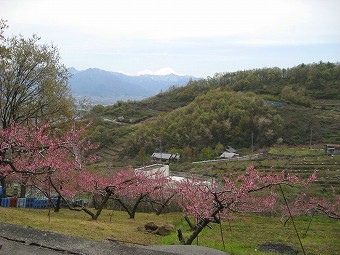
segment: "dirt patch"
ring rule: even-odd
[[[277,253],[293,255],[298,254],[298,251],[290,247],[290,246],[278,243],[264,243],[266,244],[261,244],[258,248],[260,251],[265,252],[277,252]]]

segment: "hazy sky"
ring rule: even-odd
[[[212,76],[216,73],[254,68],[271,67],[291,67],[301,63],[309,63],[323,61],[340,62],[340,0],[170,0],[53,0],[0,0],[0,17],[8,21],[9,28],[6,32],[7,36],[20,33],[26,37],[36,33],[42,38],[42,42],[58,44],[63,63],[68,67],[72,66],[80,70],[92,67],[132,74],[150,72],[159,73],[172,71],[181,74],[189,74],[202,77]]]

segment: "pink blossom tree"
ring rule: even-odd
[[[222,183],[202,181],[203,180],[187,179],[179,184],[181,203],[187,215],[192,215],[197,221],[196,227],[192,234],[185,240],[184,244],[190,244],[207,225],[212,222],[218,223],[230,213],[235,212],[261,212],[272,209],[276,202],[278,195],[278,191],[275,187],[281,185],[305,185],[314,180],[315,176],[310,177],[307,181],[302,181],[296,176],[290,176],[282,172],[278,174],[270,173],[261,173],[256,171],[254,167],[249,167],[246,174],[237,176],[224,176]]]
[[[107,175],[101,175],[92,173],[88,171],[83,171],[79,176],[80,183],[82,188],[79,192],[89,192],[95,195],[100,195],[102,198],[94,212],[85,207],[77,208],[73,207],[55,186],[55,191],[59,194],[71,210],[83,211],[89,215],[90,215],[93,220],[97,220],[108,201],[111,198],[117,201],[127,212],[131,218],[134,218],[139,205],[144,201],[150,201],[147,199],[153,196],[151,195],[169,181],[162,175],[157,173],[150,175],[141,171],[137,171],[130,168],[126,169],[123,169],[117,173],[111,173]]]
[[[334,219],[340,219],[340,197],[338,193],[337,195],[333,188],[332,196],[330,196],[326,199],[315,196],[309,196],[308,189],[303,191],[295,197],[291,198],[290,200],[286,199],[287,204],[278,208],[279,213],[281,213],[281,220],[285,225],[291,217],[297,217],[301,215],[310,215],[314,216],[315,213],[326,215],[328,217]],[[288,212],[287,207],[290,207]]]
[[[84,211],[86,213],[91,216],[92,220],[97,220],[108,201],[114,192],[117,186],[119,186],[119,180],[112,175],[106,176],[101,175],[88,171],[83,171],[77,176],[78,180],[77,184],[78,188],[77,190],[79,194],[91,193],[94,197],[98,195],[102,196],[102,199],[98,206],[94,211],[87,208],[83,206],[78,207],[73,205],[64,193],[54,184],[53,187],[55,191],[64,202],[70,210],[80,211]],[[121,182],[124,182],[129,180],[125,180]]]
[[[69,205],[70,210],[81,210],[91,216],[92,220],[97,220],[105,206],[109,200],[111,198],[115,199],[122,190],[125,189],[131,188],[131,183],[136,182],[136,176],[134,170],[129,168],[127,169],[123,169],[116,173],[111,173],[107,175],[101,175],[88,172],[83,172],[83,173],[80,179],[82,180],[81,183],[83,188],[83,192],[89,192],[94,195],[100,195],[102,198],[100,202],[94,212],[88,209],[83,207],[79,209],[73,208]]]
[[[25,184],[33,175],[42,175],[48,172],[49,164],[49,160],[47,154],[48,154],[55,149],[52,144],[48,136],[47,132],[43,132],[47,129],[47,125],[43,125],[39,127],[35,126],[30,126],[24,127],[16,125],[13,123],[5,129],[0,129],[0,141],[1,145],[0,150],[0,161],[1,165],[0,170],[0,174],[3,179],[9,178],[12,179],[18,179]],[[24,191],[22,195],[24,197]]]
[[[97,219],[109,198],[112,197],[118,201],[127,211],[132,219],[140,203],[158,189],[166,182],[165,178],[158,174],[150,175],[130,169],[125,169],[116,174],[111,174],[107,176],[97,175],[86,170],[86,164],[95,158],[87,155],[90,150],[96,148],[88,139],[82,137],[85,128],[76,128],[75,124],[68,132],[63,133],[59,133],[51,128],[48,124],[22,126],[13,124],[5,129],[0,129],[0,174],[2,181],[7,178],[18,181],[22,183],[32,185],[37,188],[46,196],[50,199],[52,193],[57,194],[59,199],[55,209],[58,210],[61,198],[71,210],[82,210],[89,214],[93,219]],[[70,201],[74,196],[86,192],[103,195],[103,199],[96,213],[94,213],[86,208],[75,208]],[[128,197],[129,203],[126,202]]]
[[[152,205],[152,206],[155,211],[156,215],[160,215],[164,211],[166,207],[170,206],[172,204],[178,204],[178,188],[176,184],[170,179],[169,178],[166,182],[161,185],[150,194],[147,198],[147,202]]]
[[[44,194],[48,194],[47,190],[49,190],[51,186],[58,187],[59,192],[66,196],[71,197],[79,191],[78,176],[85,170],[84,165],[94,158],[84,156],[88,151],[97,147],[86,139],[82,138],[82,134],[85,130],[82,127],[78,129],[74,125],[67,133],[61,133],[54,130],[47,124],[22,126],[12,124],[5,129],[0,129],[0,177],[5,178],[16,179],[25,184],[29,183],[41,190]],[[24,191],[21,196],[25,196]]]
[[[127,182],[121,182],[121,185],[117,186],[115,191],[114,198],[128,213],[130,218],[133,219],[137,210],[139,205],[144,201],[148,201],[153,195],[156,191],[160,189],[170,181],[165,177],[164,177],[163,173],[157,173],[149,174],[143,171],[129,170],[131,171],[121,171],[118,175],[119,179],[124,180],[132,180]]]

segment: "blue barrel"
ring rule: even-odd
[[[36,199],[32,198],[26,198],[26,202],[25,207],[28,208],[32,208],[33,204],[33,201]]]
[[[48,208],[49,201],[47,200],[49,199],[42,199],[42,209],[44,209]]]
[[[18,208],[25,208],[26,206],[26,198],[18,198],[17,205]]]
[[[9,198],[2,198],[1,205],[3,207],[9,207],[9,202],[10,202]]]
[[[46,199],[35,199],[34,201],[33,199],[32,207],[36,209],[44,209],[48,208],[48,200]]]
[[[32,207],[36,209],[41,209],[42,208],[42,204],[41,199],[35,199],[32,204]]]

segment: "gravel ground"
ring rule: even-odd
[[[0,255],[56,255],[64,254],[87,255],[126,255],[130,254],[139,255],[188,255],[192,254],[199,255],[227,255],[224,252],[204,247],[196,246],[183,246],[179,245],[132,247],[107,241],[99,242],[75,237],[71,237],[47,231],[42,231],[28,227],[24,227],[0,222]]]

